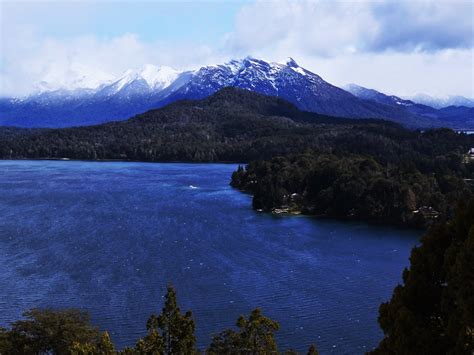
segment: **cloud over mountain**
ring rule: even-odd
[[[2,2],[1,6],[0,95],[22,95],[30,93],[43,82],[53,83],[57,87],[87,83],[92,87],[98,82],[118,75],[127,69],[139,67],[146,63],[171,66],[180,69],[187,69],[249,55],[280,62],[290,55],[300,63],[338,85],[355,82],[399,95],[411,95],[422,92],[434,95],[453,95],[474,96],[472,80],[473,18],[473,3],[468,0],[440,1],[433,0],[397,1],[388,0],[372,1],[268,1],[216,3],[201,2],[191,5],[148,2],[121,2],[120,7],[129,9],[118,14],[115,3],[104,1],[87,1],[81,2],[30,2],[27,7],[24,2]]]

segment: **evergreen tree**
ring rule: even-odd
[[[241,315],[237,321],[238,333],[231,330],[226,330],[214,337],[206,353],[210,355],[225,354],[244,354],[253,355],[274,354],[278,353],[277,345],[273,335],[279,328],[279,324],[275,321],[262,315],[261,311],[258,308],[252,311],[248,319]]]
[[[319,354],[315,345],[313,344],[312,343],[308,350],[307,355],[317,355]]]
[[[147,323],[147,327],[148,331],[161,329],[164,342],[164,354],[190,354],[195,352],[195,324],[190,311],[189,311],[182,315],[177,304],[176,292],[171,285],[168,287],[164,305],[161,314],[158,316],[152,315]]]
[[[72,355],[87,355],[98,354],[97,346],[95,344],[89,343],[84,343],[74,342],[70,348],[69,350],[69,354]]]
[[[404,284],[396,287],[390,301],[381,305],[380,310],[379,322],[386,336],[372,354],[444,354],[474,354],[474,198],[469,202],[462,203],[454,218],[449,222],[431,229],[422,239],[421,245],[413,249],[410,260],[411,264],[410,269],[403,272]]]
[[[115,347],[111,340],[109,335],[107,331],[106,331],[104,332],[103,332],[99,342],[97,346],[97,350],[98,354],[103,355],[112,355],[116,353]]]
[[[145,338],[139,339],[135,347],[138,354],[149,355],[155,355],[164,354],[164,344],[163,339],[160,335],[156,329],[151,329]]]
[[[240,335],[242,343],[242,348],[249,354],[277,354],[277,345],[274,336],[274,332],[278,330],[279,326],[278,322],[272,320],[262,315],[261,311],[258,308],[252,311],[248,319],[241,315],[237,321],[237,325],[240,329]]]
[[[206,351],[206,354],[209,355],[232,354],[237,353],[240,351],[241,344],[239,334],[233,331],[234,330],[227,329],[218,334],[213,337],[210,345]]]

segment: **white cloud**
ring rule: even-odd
[[[402,96],[410,96],[420,92],[436,96],[453,95],[460,95],[468,97],[474,97],[474,73],[473,68],[474,54],[472,49],[447,49],[433,53],[418,52],[414,53],[385,52],[381,53],[363,53],[348,55],[341,55],[329,58],[319,58],[302,54],[300,61],[302,65],[307,67],[320,74],[326,80],[336,85],[341,86],[350,83],[355,83],[387,93]]]
[[[17,8],[9,17],[2,15],[0,54],[0,94],[21,95],[31,92],[37,83],[46,81],[58,86],[84,82],[91,86],[102,80],[118,76],[127,69],[140,67],[147,63],[172,66],[178,69],[188,69],[207,64],[222,62],[231,58],[250,55],[280,62],[290,56],[304,66],[337,85],[353,82],[398,95],[422,92],[430,94],[456,94],[474,97],[473,68],[473,5],[471,1],[436,1],[432,0],[398,1],[377,0],[371,1],[260,1],[244,5],[236,16],[234,29],[217,43],[201,44],[180,41],[174,42],[162,40],[144,41],[138,35],[126,32],[116,36],[101,38],[94,35],[66,36],[45,36],[39,29],[32,26],[33,20],[31,13],[22,17],[23,7]],[[87,34],[87,8],[82,6],[73,26],[83,28]],[[66,20],[60,20],[61,12],[55,12],[55,20],[67,27]],[[68,11],[68,19],[72,10],[63,6],[63,11]]]
[[[468,0],[438,1],[431,0],[399,1],[382,0],[364,1],[336,1],[321,0],[317,1],[258,1],[243,7],[237,16],[235,31],[227,36],[227,48],[230,53],[282,60],[289,56],[295,58],[299,63],[337,85],[353,82],[390,93],[401,95],[422,92],[434,95],[445,95],[450,94],[474,97],[474,76],[473,72],[474,58],[473,46],[474,36],[474,3]]]
[[[419,51],[432,52],[445,49],[464,48],[472,48],[474,42],[473,33],[473,3],[468,0],[455,1],[431,0],[400,1],[388,0],[358,1],[333,1],[327,0],[303,1],[260,1],[244,6],[237,16],[235,32],[228,37],[228,45],[236,51],[247,50],[263,51],[271,49],[275,51],[296,51],[304,50],[308,55],[329,56],[359,52],[379,52],[390,50],[405,52]]]
[[[99,39],[94,36],[83,36],[67,39],[42,38],[36,35],[34,31],[27,31],[23,29],[17,29],[13,38],[2,43],[2,79],[0,85],[0,93],[10,95],[23,95],[35,90],[41,82],[45,82],[54,87],[72,87],[84,84],[88,87],[93,87],[105,80],[115,78],[128,69],[141,67],[148,63],[172,66],[179,69],[185,69],[194,68],[199,65],[209,64],[222,59],[214,53],[212,49],[206,46],[182,43],[176,44],[158,41],[152,42],[141,41],[136,35],[129,33],[108,39]]]

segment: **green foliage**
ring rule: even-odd
[[[307,354],[308,355],[317,355],[319,354],[317,350],[315,345],[313,343],[309,348]]]
[[[164,343],[163,338],[156,329],[149,329],[147,335],[143,339],[139,339],[136,344],[135,349],[136,354],[148,354],[153,355],[160,354],[164,354]]]
[[[277,353],[277,346],[274,337],[274,332],[279,329],[279,324],[276,322],[262,315],[261,311],[258,308],[252,311],[248,319],[241,315],[236,323],[240,331],[243,349],[252,354],[268,354]]]
[[[270,211],[276,208],[283,209],[289,212],[300,212],[308,214],[358,219],[374,220],[400,224],[423,225],[443,217],[451,216],[452,208],[461,198],[465,198],[471,194],[471,189],[460,176],[462,172],[458,170],[440,172],[422,173],[414,162],[397,165],[391,164],[383,165],[371,157],[352,154],[337,155],[333,154],[318,154],[309,152],[302,155],[279,157],[266,161],[253,161],[245,169],[239,166],[232,176],[231,185],[254,194],[253,203],[254,208]]]
[[[391,300],[381,305],[380,310],[379,323],[386,335],[377,349],[371,354],[473,354],[474,348],[474,198],[467,202],[463,202],[451,222],[433,228],[423,237],[421,245],[413,249],[410,260],[410,269],[403,272],[403,285],[396,286]]]
[[[90,325],[88,314],[79,310],[69,309],[58,311],[47,309],[45,310],[33,309],[24,313],[26,319],[17,321],[13,323],[10,330],[3,329],[0,333],[0,353],[11,354],[51,353],[56,354],[66,354],[74,343],[96,343],[99,338],[98,330]]]
[[[69,349],[69,354],[72,355],[84,355],[97,354],[97,347],[95,344],[89,343],[84,343],[74,342],[70,348]]]
[[[194,321],[192,317],[192,313],[189,311],[182,315],[177,304],[176,293],[172,286],[168,286],[167,293],[165,297],[165,303],[161,313],[159,316],[152,315],[147,323],[147,329],[153,333],[155,338],[158,339],[158,334],[157,330],[162,329],[163,349],[165,354],[190,354],[196,352],[195,345],[196,340],[194,335],[195,327]]]
[[[248,319],[241,315],[237,322],[238,332],[231,330],[227,330],[215,336],[206,352],[208,355],[227,354],[250,354],[255,355],[274,354],[278,353],[277,345],[273,335],[279,328],[279,324],[271,319],[264,316],[259,309],[255,309],[251,313]]]
[[[103,332],[99,340],[96,344],[90,343],[86,343],[74,342],[72,346],[69,350],[71,355],[88,355],[92,354],[99,355],[113,355],[117,353],[108,333],[109,332]]]
[[[101,337],[99,342],[97,346],[98,353],[102,355],[112,355],[116,353],[114,344],[112,342],[108,333],[109,332],[104,332]]]
[[[236,354],[240,353],[241,345],[240,335],[236,332],[232,330],[228,329],[218,334],[213,337],[210,345],[206,351],[207,355],[232,354]]]

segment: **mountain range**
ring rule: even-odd
[[[436,97],[424,94],[419,94],[409,97],[405,97],[405,98],[417,103],[422,104],[433,107],[438,109],[443,108],[450,106],[465,106],[470,108],[474,107],[474,99],[461,96],[457,95],[453,96],[444,96]]]
[[[177,71],[171,68],[148,65],[139,70],[129,70],[117,79],[102,84],[95,88],[84,88],[45,90],[23,98],[0,98],[0,124],[6,126],[31,127],[65,127],[97,124],[110,121],[123,120],[151,109],[159,108],[178,100],[204,98],[225,87],[235,87],[252,91],[262,94],[282,98],[296,105],[299,109],[326,115],[350,118],[380,118],[396,122],[411,128],[446,127],[465,129],[474,129],[474,109],[469,107],[449,107],[440,109],[406,100],[354,85],[342,89],[327,82],[317,75],[300,66],[291,57],[285,64],[273,63],[250,57],[240,60],[233,60],[224,64],[205,66],[193,71]]]
[[[402,107],[413,115],[420,116],[430,119],[433,126],[440,126],[463,129],[473,127],[474,117],[474,108],[467,106],[453,106],[455,105],[439,108],[434,108],[434,107],[398,97],[393,95],[387,95],[375,90],[366,88],[355,84],[350,84],[345,87],[346,90],[359,98],[391,106],[398,106]]]

